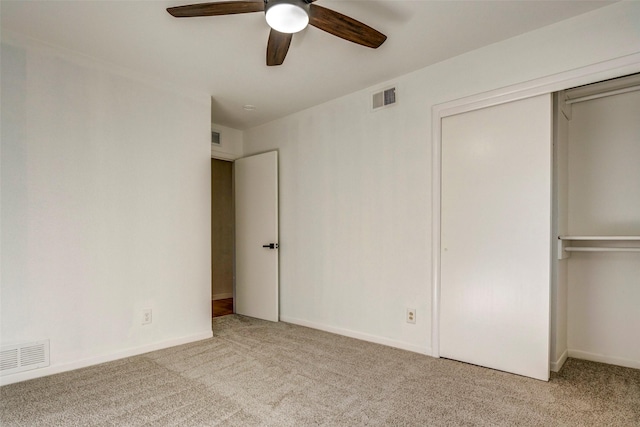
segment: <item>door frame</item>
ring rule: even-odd
[[[539,95],[551,93],[578,86],[640,72],[640,53],[637,53],[556,74],[514,85],[436,105],[432,107],[432,198],[432,296],[431,349],[433,357],[440,358],[440,306],[441,284],[441,181],[442,165],[441,161],[442,145],[441,122],[442,118],[479,109],[519,100]],[[551,247],[549,255],[551,258]]]
[[[214,151],[212,146],[211,156],[210,154],[211,160],[218,160],[228,162],[232,164],[231,175],[231,188],[232,198],[231,202],[234,219],[233,242],[232,276],[232,285],[233,313],[235,313],[235,292],[236,270],[235,247],[235,212],[236,208],[235,204],[234,175],[235,168],[234,164],[237,157]],[[211,238],[213,244],[213,227],[210,231]],[[213,303],[213,285],[210,298]],[[212,308],[212,319],[213,317],[213,306]],[[212,193],[212,189],[210,189],[210,193]],[[214,214],[211,212],[212,218]]]

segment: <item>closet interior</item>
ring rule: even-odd
[[[640,73],[629,76],[570,89],[554,94],[554,134],[553,237],[557,241],[553,248],[551,326],[551,370],[558,371],[568,356],[640,369]]]

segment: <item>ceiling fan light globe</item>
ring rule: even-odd
[[[265,14],[268,25],[275,30],[282,33],[296,33],[306,28],[309,22],[309,17],[308,13],[304,8],[294,4],[282,2],[268,7]]]

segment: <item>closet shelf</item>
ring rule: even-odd
[[[640,242],[640,236],[634,236],[630,235],[622,236],[591,236],[578,235],[574,236],[558,236],[558,259],[564,259],[569,257],[571,252],[640,252],[640,246],[628,246],[626,244],[616,247],[609,245],[615,242]],[[592,246],[569,246],[570,242],[590,242]]]
[[[571,240],[592,241],[640,241],[640,236],[626,235],[628,236],[559,236],[559,240]]]

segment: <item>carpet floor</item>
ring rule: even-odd
[[[640,426],[640,370],[570,359],[559,374],[554,374],[548,383],[454,361],[434,358],[285,323],[272,323],[234,315],[214,319],[214,338],[78,370],[0,387],[0,425],[5,426],[360,426]]]

